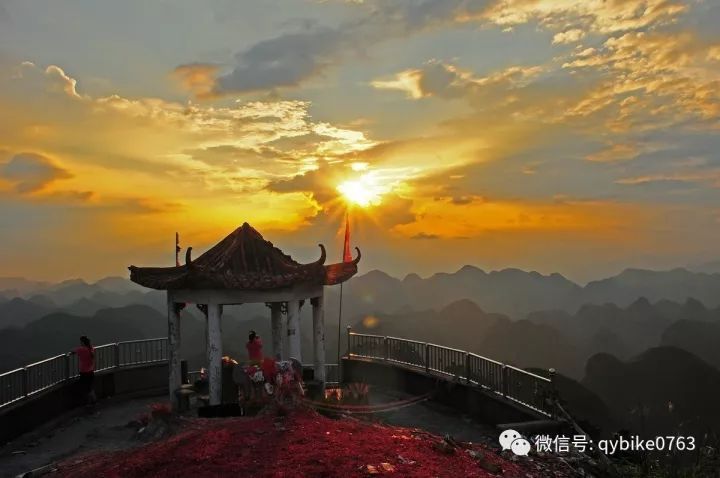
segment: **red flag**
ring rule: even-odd
[[[178,267],[180,266],[179,257],[179,253],[181,250],[179,243],[179,234],[180,233],[176,232],[175,250],[176,266]]]
[[[349,219],[349,215],[346,214],[346,223],[344,241],[343,258],[343,262],[352,262],[353,259],[351,255],[350,248],[350,232]]]

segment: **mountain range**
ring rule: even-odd
[[[692,272],[686,269],[659,271],[628,269],[613,277],[591,282],[583,286],[573,282],[556,273],[548,275],[514,269],[486,272],[473,266],[465,266],[454,273],[438,273],[426,278],[411,274],[402,279],[398,279],[376,270],[355,278],[346,287],[348,308],[356,312],[371,313],[379,311],[393,312],[409,308],[413,310],[438,309],[458,300],[469,298],[481,305],[484,310],[506,314],[515,319],[523,318],[531,312],[542,310],[563,310],[574,314],[582,305],[612,303],[623,308],[642,296],[653,302],[664,300],[683,302],[692,297],[709,307],[720,306],[720,273]]]
[[[413,273],[400,280],[377,270],[355,277],[344,286],[344,319],[357,331],[401,337],[464,349],[541,373],[552,367],[558,370],[558,387],[571,413],[593,430],[606,435],[619,426],[637,427],[637,406],[648,408],[650,419],[643,410],[643,427],[665,431],[669,426],[700,426],[693,409],[706,413],[713,425],[717,417],[705,401],[720,400],[718,378],[720,363],[720,274],[685,270],[653,271],[629,269],[616,276],[580,286],[558,274],[545,275],[513,269],[489,272],[467,265],[454,273],[439,273],[423,279]],[[71,349],[81,334],[89,335],[96,344],[161,336],[167,332],[165,294],[161,291],[146,290],[119,276],[90,283],[76,279],[55,284],[18,278],[0,278],[0,372]],[[249,329],[257,330],[270,350],[269,312],[263,303],[227,307],[223,319],[223,352],[242,360],[246,355],[244,345]],[[183,313],[181,355],[190,362],[191,371],[205,364],[205,320],[193,305]],[[337,288],[327,288],[325,299],[328,363],[336,358],[339,297]],[[303,350],[312,350],[310,306],[301,310],[301,337]],[[673,415],[662,412],[672,403]],[[668,387],[687,391],[667,393]]]

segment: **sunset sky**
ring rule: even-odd
[[[348,202],[341,191],[359,191],[367,205],[352,207],[353,243],[363,249],[362,273],[377,267],[400,277],[409,272],[453,271],[468,262],[489,270],[510,267],[560,273],[579,281],[602,277],[629,267],[670,268],[720,259],[720,2],[713,0],[207,0],[0,0],[0,276],[20,275],[38,279],[127,275],[127,265],[172,265],[175,230],[198,254],[246,221],[301,262],[316,259],[318,241],[327,244],[331,260],[340,260],[343,216]]]

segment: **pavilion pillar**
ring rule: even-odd
[[[297,300],[287,301],[287,329],[288,351],[288,358],[294,358],[302,363],[300,333],[300,302]]]
[[[311,298],[313,323],[313,357],[314,379],[324,384],[326,380],[325,357],[325,335],[324,312],[324,300],[323,296]]]
[[[174,410],[177,410],[179,406],[179,399],[175,392],[182,386],[181,377],[180,352],[181,339],[180,330],[180,312],[183,306],[174,302],[172,294],[169,290],[167,296],[168,318],[168,347],[169,355],[168,359],[169,371],[169,381],[168,379],[170,401]]]
[[[221,327],[222,305],[209,302],[208,306],[207,332],[208,342],[207,346],[208,356],[209,403],[211,405],[217,405],[221,404],[222,392],[222,336]]]
[[[282,305],[280,302],[274,302],[269,304],[271,315],[272,345],[273,357],[277,360],[283,359],[283,341],[284,343]]]

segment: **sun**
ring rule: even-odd
[[[348,203],[352,205],[356,205],[365,208],[380,204],[382,194],[386,192],[384,188],[378,184],[377,178],[371,173],[367,173],[354,180],[348,180],[337,186],[337,189]]]

